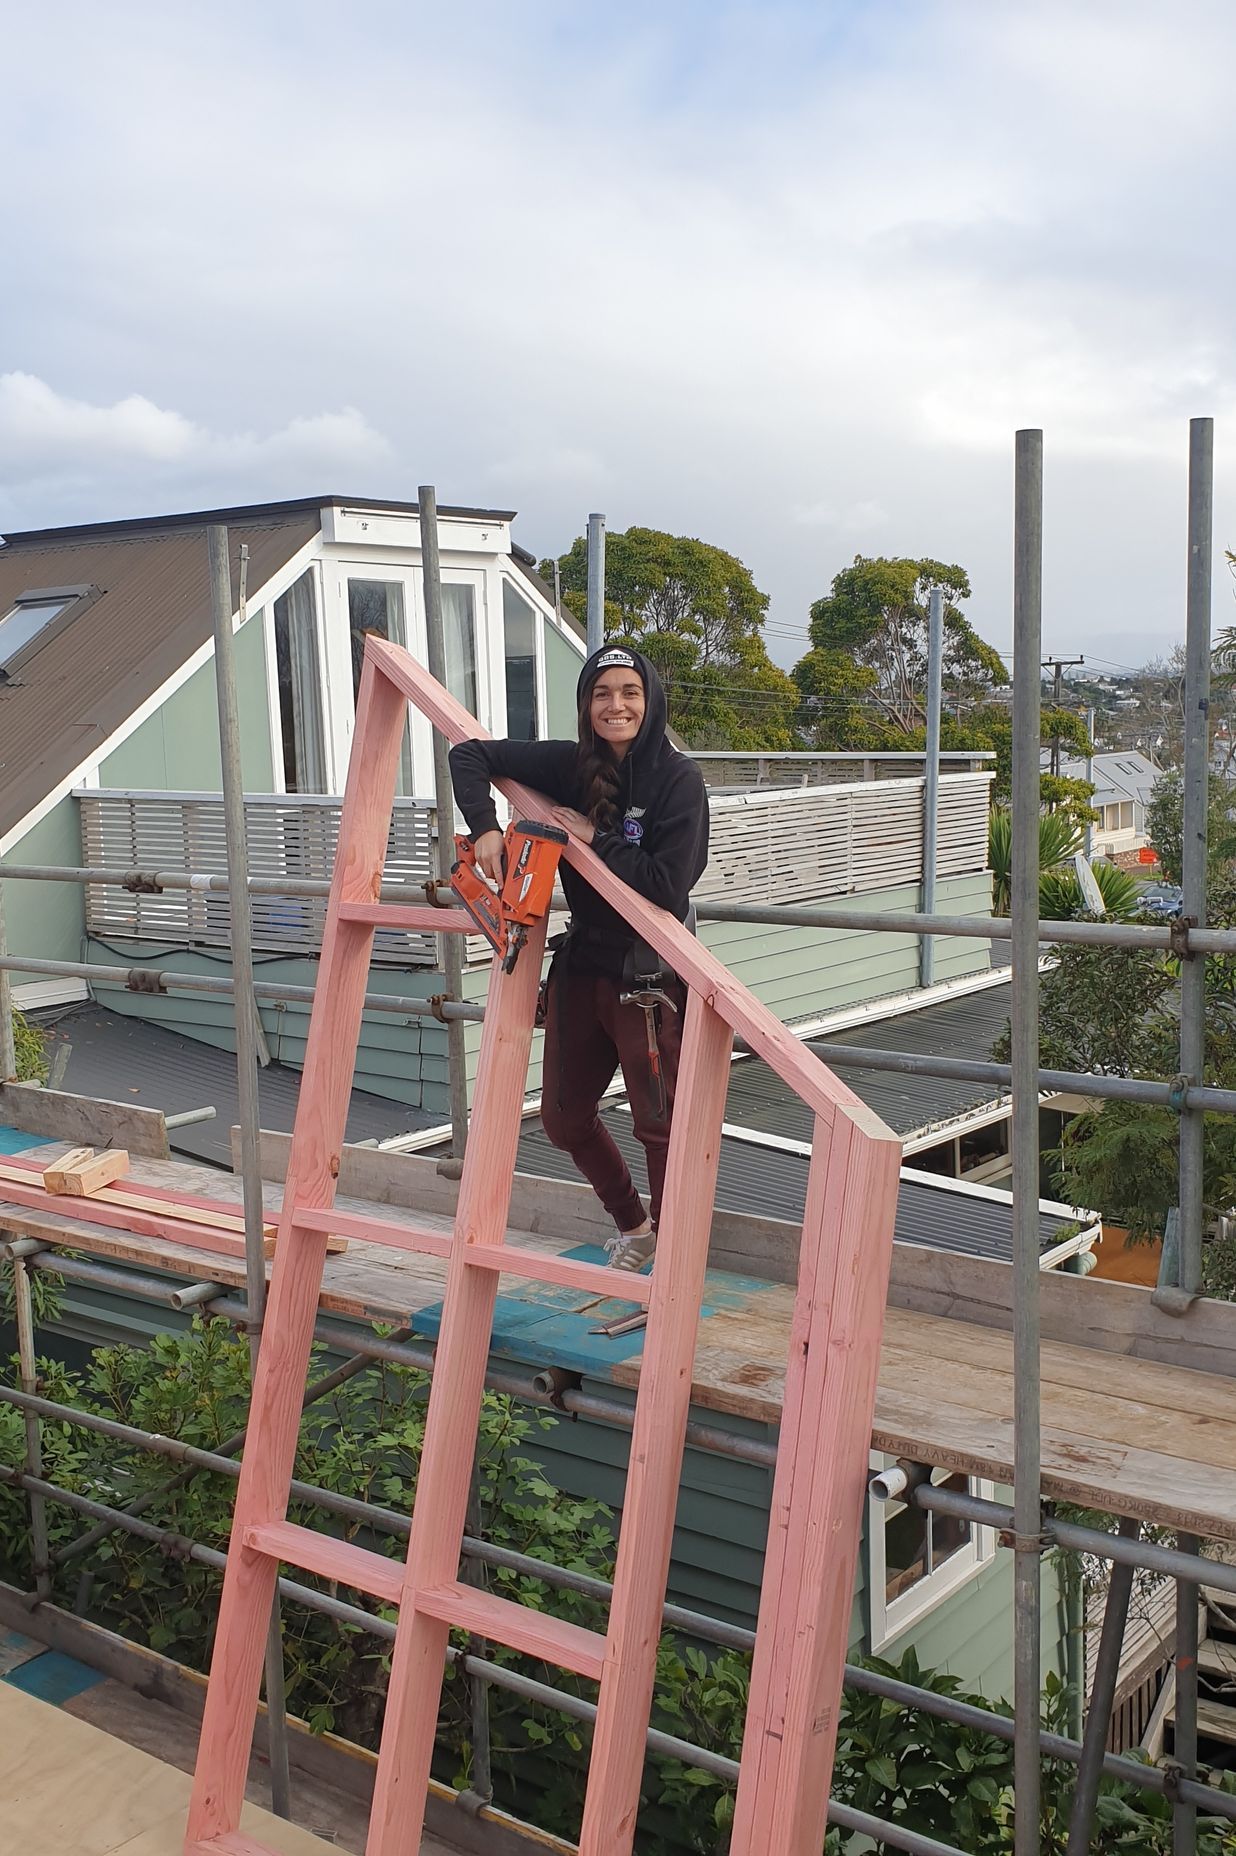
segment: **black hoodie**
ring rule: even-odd
[[[704,781],[695,762],[677,751],[666,738],[666,699],[656,668],[638,652],[630,651],[645,686],[646,707],[639,733],[619,765],[618,827],[595,833],[592,848],[629,887],[683,921],[687,915],[690,892],[707,864],[709,811]],[[553,801],[582,811],[585,797],[578,742],[493,739],[462,742],[450,751],[450,767],[456,800],[473,837],[499,828],[490,782],[505,776],[537,790]],[[562,864],[562,882],[572,913],[572,963],[577,968],[620,975],[627,947],[636,939],[634,931],[570,865]],[[600,673],[598,661],[611,647],[586,661],[577,684],[577,707]]]

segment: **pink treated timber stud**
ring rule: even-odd
[[[285,1524],[289,1480],[374,929],[394,924],[378,899],[407,701],[454,742],[477,734],[476,720],[400,648],[370,636],[310,1035],[202,1735],[186,1851],[234,1849],[269,1607],[280,1563],[334,1567],[360,1589],[398,1595],[399,1619],[366,1856],[417,1856],[449,1629],[466,1628],[599,1681],[598,1709],[580,1847],[583,1856],[631,1856],[711,1224],[732,1040],[737,1032],[814,1110],[815,1135],[733,1846],[734,1856],[817,1856],[823,1840],[864,1489],[900,1157],[898,1140],[677,922],[628,889],[589,848],[573,840],[563,854],[684,978],[689,996],[656,1268],[639,1290],[649,1309],[608,1632],[603,1637],[458,1583],[460,1549],[499,1271],[565,1281],[588,1268],[505,1244],[545,924],[509,976],[493,968],[407,1559],[403,1570]],[[544,804],[535,793],[503,783],[516,810],[535,817]],[[382,1242],[399,1243],[397,1222],[383,1220]]]

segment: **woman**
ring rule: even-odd
[[[542,1122],[553,1144],[569,1153],[615,1221],[616,1235],[606,1244],[615,1267],[637,1271],[654,1252],[687,992],[677,976],[662,970],[658,983],[670,1002],[655,1011],[662,1088],[650,1062],[648,1021],[643,1007],[621,1001],[636,976],[661,967],[633,930],[566,862],[561,876],[571,910],[569,933],[555,956],[547,989],[542,1097]],[[456,798],[474,842],[478,866],[495,885],[501,883],[503,842],[489,781],[507,776],[535,788],[552,802],[547,819],[589,845],[629,887],[684,921],[691,889],[707,863],[709,811],[703,780],[696,765],[666,740],[666,700],[656,669],[639,652],[609,646],[589,657],[578,680],[578,741],[474,740],[457,745],[449,756]],[[621,1065],[637,1134],[647,1157],[650,1197],[646,1210],[624,1161],[598,1114],[600,1100]]]

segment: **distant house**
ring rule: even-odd
[[[1095,788],[1092,804],[1100,816],[1092,831],[1092,853],[1122,864],[1137,865],[1139,852],[1148,844],[1146,813],[1153,789],[1162,772],[1155,762],[1140,750],[1118,750],[1095,753],[1091,769],[1083,759],[1062,755],[1061,774],[1068,779],[1092,780]],[[1048,765],[1045,753],[1044,771]]]

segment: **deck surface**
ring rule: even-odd
[[[1236,1388],[1228,1377],[1048,1340],[1042,1350],[1043,1488],[1046,1496],[1236,1542]],[[1012,1341],[1004,1330],[891,1306],[887,1313],[873,1435],[873,1447],[1007,1484],[1013,1468]],[[774,1426],[779,1422],[793,1291],[775,1283],[710,1270],[695,1357],[692,1401],[699,1408]],[[641,1334],[611,1340],[591,1334],[591,1327],[631,1305],[504,1276],[494,1329],[494,1354],[538,1366],[551,1363],[627,1389],[639,1381]],[[431,1258],[354,1242],[346,1255],[327,1259],[321,1307],[332,1315],[386,1322],[405,1321],[428,1337],[436,1333],[446,1265]],[[198,1279],[242,1286],[244,1269],[231,1260],[41,1212],[5,1207],[0,1186],[0,1224],[138,1267],[156,1266]],[[235,1178],[181,1162],[133,1161],[132,1179],[239,1202],[241,1185]],[[601,1260],[598,1249],[513,1229],[515,1243]],[[392,1219],[397,1209],[339,1195],[338,1206]],[[417,1222],[449,1232],[448,1216],[417,1210]],[[267,1206],[277,1209],[281,1188],[267,1187]]]
[[[21,1856],[182,1856],[191,1779],[188,1774],[41,1699],[0,1682],[0,1796],[3,1800],[3,1848]],[[258,1843],[283,1856],[328,1856],[333,1846],[253,1805],[246,1805],[241,1828]]]

